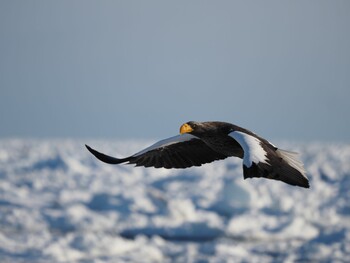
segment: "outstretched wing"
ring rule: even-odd
[[[279,149],[278,149],[262,138],[256,137],[252,134],[248,134],[242,131],[235,131],[228,134],[233,138],[241,145],[244,151],[243,162],[243,166],[244,178],[263,177],[271,179],[279,180],[291,185],[295,185],[307,188],[309,188],[309,183],[302,162],[297,158],[297,154]]]
[[[213,162],[213,161],[227,158],[228,156],[224,155],[213,150],[197,137],[189,134],[182,134],[160,141],[141,151],[129,157],[120,159],[106,155],[97,151],[86,145],[87,149],[98,159],[109,164],[118,164],[122,163],[133,164],[139,166],[161,168],[185,168],[193,166],[200,166],[203,164]]]

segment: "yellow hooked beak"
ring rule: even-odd
[[[180,134],[189,133],[193,131],[192,127],[188,124],[186,123],[184,124],[180,127]]]

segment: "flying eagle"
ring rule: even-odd
[[[181,125],[179,135],[162,140],[135,154],[121,159],[109,156],[99,152],[86,145],[87,149],[98,159],[106,163],[113,164],[127,163],[139,166],[161,168],[186,168],[224,159],[233,156],[243,159],[243,169],[244,179],[256,177],[261,177],[283,181],[288,184],[302,187],[309,188],[309,182],[304,169],[303,164],[298,158],[296,153],[279,149],[265,139],[248,130],[230,123],[222,122],[197,122],[191,121]]]

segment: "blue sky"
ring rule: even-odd
[[[177,134],[181,124],[189,120],[219,120],[231,122],[250,129],[267,138],[306,141],[350,141],[350,1],[112,1],[12,1],[2,0],[0,4],[0,138],[16,137],[121,138],[164,138]]]

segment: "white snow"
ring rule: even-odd
[[[128,165],[113,166],[98,161],[84,147],[85,143],[93,145],[103,152],[114,152],[117,157],[127,156],[147,146],[150,142],[138,141],[127,141],[13,140],[0,140],[0,262],[296,262],[350,262],[350,144],[293,144],[283,143],[283,148],[292,149],[300,153],[310,180],[311,189],[298,188],[273,180],[261,179],[243,180],[241,160],[232,158],[199,167],[181,170],[138,168]]]

